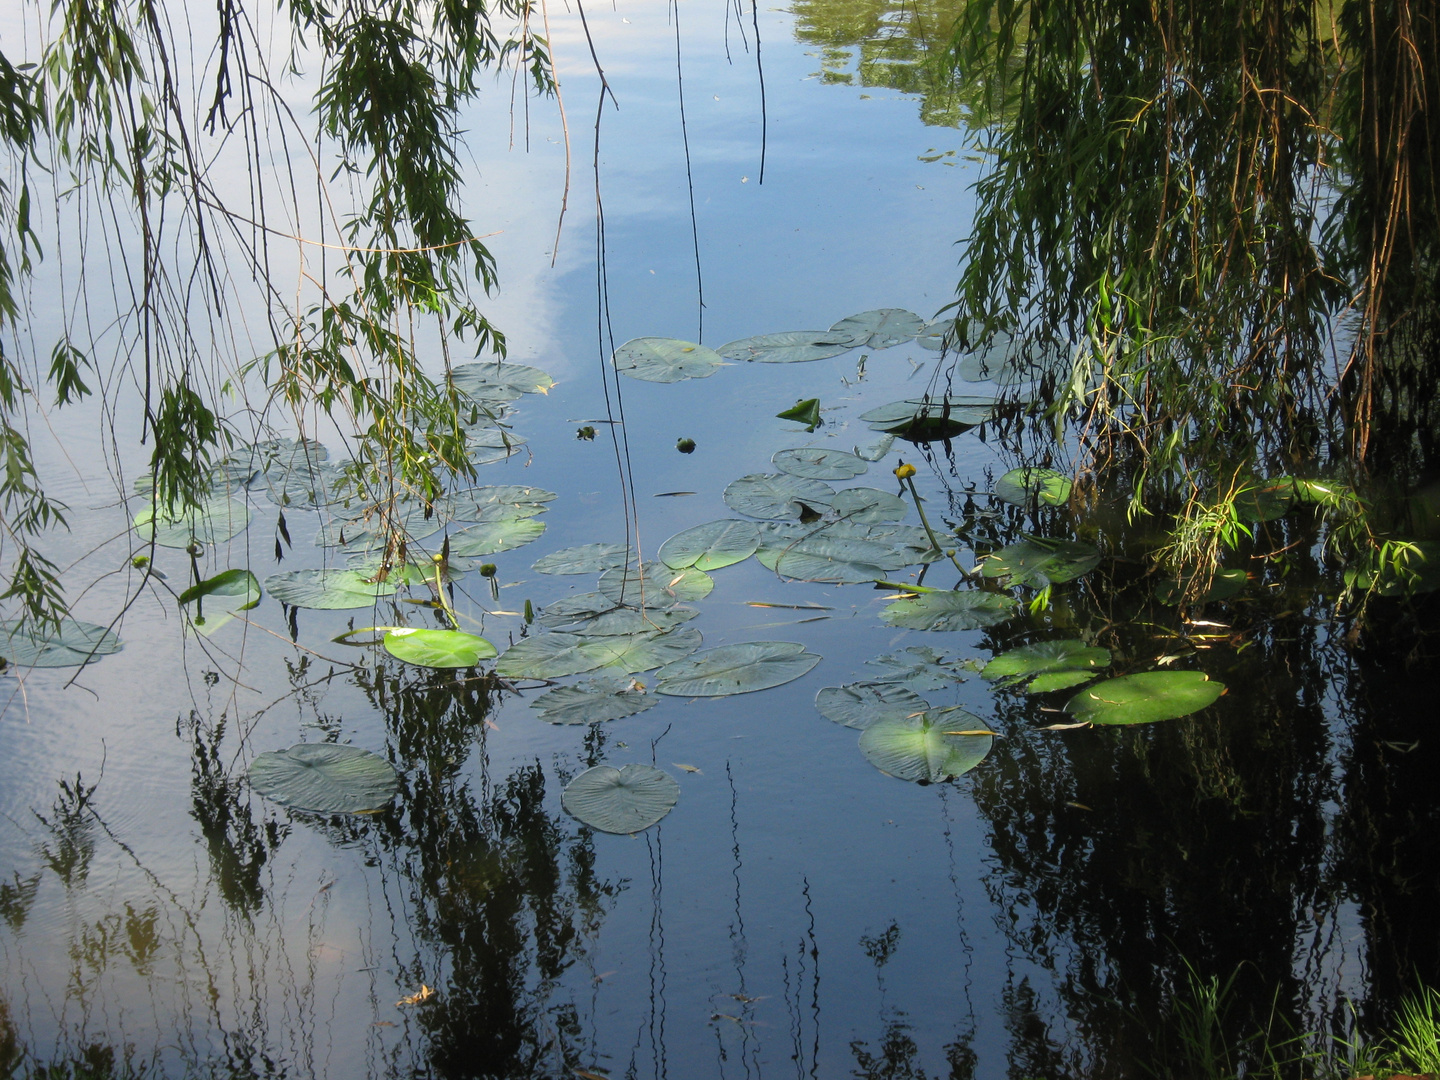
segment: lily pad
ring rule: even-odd
[[[1277,520],[1287,513],[1295,501],[1296,489],[1294,478],[1287,476],[1277,478],[1251,481],[1240,489],[1234,499],[1236,515],[1242,520],[1252,522],[1265,522]]]
[[[522,448],[527,440],[511,431],[494,427],[482,427],[467,430],[467,439],[468,457],[472,464],[479,466],[501,461],[522,452]]]
[[[545,606],[536,620],[543,626],[593,637],[666,632],[697,616],[698,612],[692,608],[674,607],[664,610],[652,607],[643,614],[634,608],[618,606],[610,597],[598,592],[593,592],[566,597]]]
[[[947,397],[934,399],[916,398],[889,403],[863,413],[860,418],[874,430],[890,433],[913,442],[935,441],[953,437],[992,418],[996,402],[991,398]]]
[[[830,530],[818,530],[813,534],[779,546],[762,546],[756,553],[757,560],[780,576],[794,580],[833,583],[858,583],[875,580],[918,561],[912,551],[883,543],[831,534]]]
[[[1049,584],[1068,582],[1086,574],[1098,567],[1101,557],[1093,546],[1073,541],[1028,537],[1023,541],[1004,547],[985,560],[982,565],[983,576],[992,579],[1008,579],[1008,585],[1043,587]]]
[[[811,670],[821,660],[820,656],[806,651],[803,645],[789,642],[759,641],[732,644],[704,651],[661,668],[657,674],[656,693],[678,696],[724,696],[767,689],[798,679]]]
[[[581,650],[587,639],[575,634],[552,632],[525,638],[514,644],[501,655],[495,666],[496,673],[507,678],[552,679],[591,671],[601,666],[603,661]]]
[[[905,309],[887,308],[867,311],[842,319],[830,328],[832,333],[848,337],[852,347],[868,347],[874,349],[885,349],[915,338],[925,327],[924,319]]]
[[[821,689],[816,695],[815,704],[820,713],[826,718],[845,727],[863,730],[880,721],[902,719],[926,711],[931,706],[906,686],[896,683],[863,682]]]
[[[539,719],[549,723],[573,725],[597,723],[628,717],[653,707],[659,703],[659,697],[634,688],[632,680],[600,677],[570,686],[561,686],[548,691],[531,704],[531,708],[539,712]]]
[[[1201,671],[1166,671],[1135,674],[1108,680],[1084,689],[1067,703],[1066,711],[1078,721],[1102,725],[1128,725],[1161,721],[1186,716],[1210,705],[1225,692],[1224,684],[1211,680]]]
[[[919,630],[934,631],[970,630],[994,625],[1014,616],[1018,610],[1015,601],[1008,596],[972,589],[973,590],[927,592],[891,603],[881,613],[881,619],[889,625]]]
[[[624,566],[634,549],[624,544],[612,543],[593,543],[562,549],[542,557],[531,566],[537,572],[555,575],[569,575],[601,572]]]
[[[1069,477],[1052,469],[1033,467],[1012,469],[999,478],[995,486],[995,495],[1007,503],[1023,508],[1030,508],[1038,502],[1051,506],[1062,506],[1069,502],[1073,485]]]
[[[346,552],[374,552],[384,547],[387,538],[384,517],[378,512],[373,511],[367,515],[355,517],[342,521],[323,522],[315,541],[318,546],[343,548]],[[407,540],[416,541],[424,539],[439,531],[443,523],[438,514],[432,510],[428,519],[422,506],[411,504],[397,507],[391,521]]]
[[[957,319],[943,318],[928,323],[916,334],[916,343],[923,348],[934,352],[947,351],[953,353],[957,350],[959,344]]]
[[[1010,650],[995,657],[981,670],[982,677],[1005,686],[1024,684],[1028,693],[1042,693],[1073,686],[1089,681],[1111,664],[1111,655],[1107,649],[1090,646],[1077,638],[1055,641],[1046,641]]]
[[[938,690],[950,687],[964,680],[952,660],[948,664],[937,650],[922,646],[913,646],[894,654],[885,654],[866,662],[867,666],[879,669],[869,680],[874,683],[900,684],[914,691]]]
[[[807,432],[814,432],[823,422],[818,398],[799,399],[792,407],[776,414],[779,419],[790,420],[803,424]]]
[[[481,660],[494,658],[497,654],[495,647],[484,638],[457,630],[427,629],[402,627],[389,629],[384,638],[384,647],[390,654],[407,663],[428,668],[445,669],[474,667]]]
[[[1216,602],[1231,598],[1241,592],[1248,582],[1248,575],[1242,568],[1218,570],[1195,598],[1196,603]],[[1159,603],[1169,606],[1178,605],[1184,597],[1184,583],[1175,579],[1162,581],[1157,585],[1155,596]]]
[[[782,474],[751,474],[730,482],[723,494],[724,502],[733,510],[751,517],[769,520],[798,519],[804,517],[806,507],[813,513],[819,513],[828,507],[836,492],[831,486],[821,481]]]
[[[704,640],[698,630],[685,627],[665,632],[655,631],[605,636],[589,636],[579,650],[586,655],[598,659],[601,667],[619,670],[631,674],[652,670],[685,658],[695,652]]]
[[[646,608],[667,608],[679,603],[696,601],[708,596],[714,587],[714,580],[703,571],[692,567],[675,570],[661,563],[651,562],[641,572],[633,568],[608,570],[600,576],[597,587],[599,592],[618,604],[623,602],[638,607],[642,605]]]
[[[728,360],[767,363],[807,362],[836,356],[852,348],[852,338],[849,333],[830,331],[791,331],[752,336],[731,342],[717,349],[718,354]]]
[[[456,389],[479,398],[487,398],[487,390],[502,389],[514,392],[516,396],[526,393],[547,393],[555,384],[551,376],[539,369],[523,364],[504,361],[466,363],[453,369],[452,381]]]
[[[728,519],[714,521],[687,529],[671,537],[663,543],[658,552],[659,560],[671,569],[678,570],[693,567],[700,571],[708,572],[741,562],[754,553],[760,542],[760,535],[755,523],[748,521]]]
[[[158,516],[154,506],[141,511],[134,519],[135,530],[142,540],[148,542],[153,538],[158,546],[185,549],[193,542],[211,545],[227,541],[245,530],[252,516],[248,505],[242,501],[221,496],[213,498],[176,516],[170,516],[162,512]]]
[[[712,375],[724,364],[721,356],[711,349],[699,344],[682,340],[657,337],[643,337],[630,340],[616,349],[613,360],[616,370],[625,375],[644,381],[671,383],[692,378],[704,378]]]
[[[837,492],[830,505],[841,519],[861,523],[893,522],[902,520],[908,513],[909,504],[892,493],[869,487],[846,488]]]
[[[679,796],[679,786],[673,778],[653,766],[631,763],[619,769],[606,765],[592,767],[571,780],[562,794],[562,807],[583,824],[603,832],[622,834],[637,833],[657,823],[675,806]]]
[[[122,643],[114,632],[98,625],[71,619],[63,619],[57,628],[32,625],[22,630],[22,620],[0,620],[0,657],[15,665],[44,668],[79,666],[96,657],[116,653],[122,649]]]
[[[384,808],[392,799],[398,787],[398,775],[388,762],[367,750],[349,745],[325,743],[300,743],[283,750],[260,753],[249,767],[248,776],[252,788],[267,798],[293,809],[320,814],[371,813]]]
[[[459,557],[480,557],[518,548],[533,541],[545,532],[546,523],[530,518],[480,522],[450,534],[449,538],[451,555]]]
[[[813,447],[782,450],[773,455],[772,462],[781,472],[800,477],[821,480],[840,480],[851,479],[868,472],[868,464],[856,456],[842,451]]]
[[[545,512],[545,505],[559,497],[554,493],[541,488],[522,485],[488,485],[469,488],[450,494],[436,504],[437,514],[447,519],[462,522],[480,522],[535,517]]]
[[[883,772],[900,779],[922,783],[938,783],[961,775],[978,765],[988,754],[993,744],[993,735],[961,733],[984,731],[987,726],[976,717],[962,710],[930,710],[919,716],[876,721],[864,730],[859,741],[860,750],[870,762]]]
[[[265,441],[234,451],[222,466],[228,476],[238,478],[252,488],[264,487],[270,501],[282,507],[312,508],[326,505],[335,500],[335,488],[341,473],[329,460],[329,450],[316,440],[280,438]]]
[[[880,461],[891,451],[895,437],[891,435],[885,435],[872,446],[864,449],[856,446],[854,450],[855,455],[865,461],[872,463]]]
[[[191,613],[191,624],[201,633],[208,636],[233,619],[238,612],[255,608],[262,598],[262,590],[254,574],[248,570],[236,568],[224,571],[185,590],[177,599],[182,609],[194,604]]]
[[[335,610],[371,607],[378,598],[393,595],[403,580],[395,575],[383,582],[372,582],[366,579],[372,575],[353,569],[324,568],[285,571],[269,576],[264,583],[265,591],[283,604],[304,609]]]

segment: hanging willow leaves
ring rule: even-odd
[[[678,696],[725,696],[767,689],[801,678],[820,661],[821,657],[806,651],[804,645],[788,642],[761,641],[732,644],[704,651],[661,668],[657,673],[656,693]]]
[[[870,762],[883,772],[900,779],[923,783],[938,783],[961,775],[978,765],[988,754],[993,744],[993,735],[970,733],[986,731],[986,725],[977,717],[958,709],[928,711],[919,716],[879,720],[865,728],[859,742],[861,751]]]
[[[978,590],[929,592],[896,601],[882,610],[881,619],[888,624],[917,630],[936,631],[970,630],[994,625],[1012,617],[1017,613],[1018,605],[1008,596]]]
[[[429,629],[401,627],[388,629],[384,638],[384,647],[390,654],[407,663],[435,669],[472,668],[482,660],[494,658],[497,654],[495,647],[484,638],[457,630]]]
[[[602,666],[602,661],[586,653],[581,647],[587,642],[584,637],[569,633],[551,632],[522,639],[513,645],[500,656],[495,667],[496,673],[507,678],[542,679],[547,680],[587,672]]]
[[[597,587],[600,593],[618,605],[622,602],[638,607],[666,609],[678,603],[701,600],[710,594],[715,582],[709,575],[694,567],[673,569],[662,563],[648,563],[641,572],[633,568],[619,568],[606,571],[600,576]]]
[[[995,483],[995,495],[1004,501],[1022,508],[1029,508],[1038,502],[1051,506],[1059,506],[1068,504],[1072,489],[1072,482],[1069,477],[1052,469],[1033,467],[1012,469],[1000,477]]]
[[[852,337],[848,332],[825,331],[792,331],[752,336],[727,343],[716,351],[726,359],[743,362],[778,363],[807,362],[835,356],[848,351],[852,346]]]
[[[547,692],[530,705],[539,712],[539,719],[552,724],[578,725],[609,721],[635,715],[659,704],[659,698],[634,687],[632,680],[600,677],[569,686],[557,687]]]
[[[655,824],[668,814],[678,801],[679,787],[674,779],[659,769],[644,764],[628,764],[619,769],[606,765],[592,767],[571,780],[562,794],[562,807],[583,824],[607,833],[629,834],[639,832]]]
[[[389,804],[398,787],[398,778],[394,769],[387,761],[364,749],[350,745],[323,743],[301,743],[278,752],[259,753],[248,769],[250,785],[263,796],[295,810],[324,814],[376,812]]]
[[[995,657],[981,670],[982,677],[1004,686],[1024,684],[1028,693],[1042,693],[1074,686],[1089,681],[1112,662],[1108,649],[1090,646],[1078,638],[1055,641],[1046,641],[1010,650]]]
[[[190,607],[191,623],[199,632],[208,636],[233,619],[238,612],[255,608],[262,598],[262,590],[254,574],[246,569],[228,569],[194,585],[179,594],[178,603],[182,608]]]
[[[693,567],[698,570],[708,572],[741,562],[754,553],[760,542],[760,532],[753,522],[729,519],[709,522],[677,533],[662,544],[658,553],[659,560],[672,569],[678,570]]]
[[[705,378],[714,374],[724,362],[719,354],[703,345],[676,339],[653,337],[643,337],[630,340],[617,348],[614,354],[614,367],[621,373],[639,380],[663,383],[671,383],[692,378]]]
[[[610,543],[592,543],[559,550],[543,557],[532,564],[532,569],[538,572],[554,575],[570,575],[600,572],[624,566],[634,549],[624,544]]]
[[[1028,536],[1024,541],[1001,548],[982,563],[982,576],[992,579],[1007,579],[1008,585],[1042,587],[1049,584],[1068,582],[1086,574],[1098,567],[1101,557],[1093,546],[1077,542]]]
[[[904,309],[888,308],[867,311],[842,319],[830,328],[832,333],[848,337],[853,347],[868,347],[874,349],[885,349],[915,338],[925,327],[924,321],[917,315]]]
[[[1082,690],[1067,703],[1066,711],[1078,721],[1102,725],[1127,725],[1155,722],[1182,717],[1198,711],[1213,703],[1226,691],[1224,684],[1211,680],[1201,671],[1166,671],[1141,673],[1108,680]]]
[[[772,462],[781,472],[800,477],[821,480],[840,480],[851,479],[865,473],[868,469],[868,464],[856,456],[842,451],[812,447],[779,450],[772,456]]]
[[[910,689],[900,683],[878,682],[860,682],[838,687],[823,687],[816,695],[815,704],[822,716],[842,726],[863,730],[881,720],[903,719],[929,709],[929,704]]]
[[[183,549],[195,542],[210,545],[224,542],[243,532],[249,523],[251,515],[248,505],[242,501],[217,496],[174,516],[163,513],[157,514],[153,505],[137,514],[134,520],[135,530],[141,539],[148,542],[153,538],[158,546]]]
[[[34,667],[58,667],[79,666],[94,658],[119,652],[123,646],[116,633],[98,625],[65,618],[58,628],[25,623],[21,620],[0,620],[0,657],[12,664]]]
[[[730,482],[723,494],[724,502],[733,510],[751,517],[769,520],[801,519],[807,508],[813,513],[823,511],[837,493],[831,486],[821,481],[782,474],[751,474]]]

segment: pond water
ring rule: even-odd
[[[833,484],[905,493],[891,470],[910,461],[932,525],[955,536],[962,565],[1026,533],[1101,543],[1101,568],[986,629],[921,632],[882,620],[895,590],[784,580],[754,557],[714,571],[714,591],[693,603],[704,649],[753,641],[797,642],[822,659],[802,677],[754,694],[657,697],[643,712],[595,726],[544,724],[532,707],[544,688],[421,668],[331,638],[367,624],[442,625],[427,609],[383,600],[374,611],[286,610],[272,598],[204,639],[186,633],[170,593],[147,586],[117,627],[126,647],[83,669],[9,670],[0,733],[1,1064],[86,1062],[91,1075],[360,1076],[1137,1076],[1188,973],[1237,979],[1236,1021],[1274,1013],[1295,1032],[1384,1020],[1404,990],[1437,979],[1433,677],[1348,645],[1328,619],[1334,586],[1304,553],[1304,518],[1271,523],[1277,543],[1302,542],[1288,573],[1254,568],[1241,596],[1181,615],[1138,586],[1140,530],[1102,504],[1087,515],[1010,506],[989,493],[1013,465],[988,425],[927,445],[898,441],[862,475]],[[896,7],[810,3],[759,12],[766,108],[762,118],[752,27],[734,11],[681,9],[686,132],[676,103],[675,28],[666,3],[629,1],[586,14],[619,109],[604,110],[600,154],[607,308],[599,318],[589,143],[599,87],[576,14],[550,12],[575,159],[568,215],[551,265],[564,173],[563,130],[549,106],[509,114],[506,87],[473,117],[473,215],[494,237],[502,285],[486,312],[510,337],[511,359],[546,370],[557,385],[513,403],[520,453],[482,467],[480,483],[548,490],[543,536],[494,556],[498,597],[474,571],[457,581],[460,622],[504,649],[544,632],[522,614],[594,589],[597,575],[548,576],[531,565],[552,551],[627,538],[621,474],[608,429],[622,408],[642,549],[732,513],[721,493],[787,448],[878,449],[864,412],[936,387],[941,355],[912,340],[792,365],[733,362],[706,378],[657,384],[601,376],[611,339],[664,336],[717,345],[760,333],[823,329],[856,312],[899,307],[932,319],[951,296],[978,163],[962,152],[954,103],[921,94],[907,57],[924,51],[915,20]],[[861,752],[860,735],[817,712],[816,692],[877,677],[876,657],[933,648],[949,674],[910,677],[930,706],[960,706],[998,738],[963,777],[924,785],[886,775]],[[1114,672],[1203,671],[1227,693],[1194,716],[1149,725],[1051,730],[1074,691],[1030,695],[980,677],[976,668],[1020,644],[1078,638],[1112,651]],[[76,560],[76,616],[106,624],[138,584],[129,514],[100,462],[101,418],[80,411],[41,453],[57,494],[79,510],[66,546]],[[291,811],[251,789],[245,774],[257,755],[299,742],[352,744],[393,763],[400,790],[380,814],[327,816]],[[589,830],[561,808],[565,784],[593,764],[654,764],[678,781],[679,801],[660,823],[633,836]],[[254,489],[250,529],[207,552],[206,573],[248,565],[258,576],[341,561],[313,542],[322,518],[298,507],[285,511],[292,548],[274,564],[276,506]],[[775,414],[817,397],[824,423],[813,433]],[[156,563],[172,583],[188,579],[186,554],[161,548]],[[949,589],[961,576],[944,560],[927,568],[926,584]]]

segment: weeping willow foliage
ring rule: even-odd
[[[1054,372],[1051,416],[1078,440],[1080,473],[1133,484],[1132,513],[1181,506],[1182,553],[1213,560],[1230,515],[1215,510],[1254,477],[1286,472],[1399,470],[1409,478],[1436,466],[1436,233],[1440,215],[1432,159],[1439,118],[1436,5],[1419,0],[971,0],[956,23],[949,62],[981,116],[991,166],[978,186],[975,226],[965,242],[957,314],[987,328],[1017,329]]]
[[[449,370],[452,347],[503,357],[505,340],[477,306],[494,281],[494,261],[462,207],[460,112],[501,69],[511,68],[539,93],[553,90],[546,42],[532,31],[530,0],[295,0],[269,5],[230,0],[200,10],[157,0],[62,0],[25,11],[28,42],[6,41],[0,57],[0,139],[8,162],[0,178],[0,544],[4,594],[27,618],[56,622],[67,606],[59,571],[45,552],[45,534],[66,522],[67,508],[46,494],[33,462],[30,427],[42,410],[100,394],[107,419],[128,408],[139,412],[155,500],[172,515],[205,499],[219,458],[283,418],[304,433],[340,435],[351,445],[351,492],[391,521],[398,499],[432,500],[449,477],[472,474],[462,426],[474,409],[445,379],[428,376],[424,360],[438,351]],[[65,328],[56,341],[36,342],[30,304],[64,312]],[[41,258],[55,259],[43,298],[26,294]],[[403,557],[403,536],[393,528],[381,573]],[[313,96],[308,109],[291,107],[296,88]]]

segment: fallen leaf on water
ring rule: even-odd
[[[692,765],[672,762],[675,767],[689,773],[703,774],[701,769]]]
[[[582,1069],[571,1069],[574,1076],[582,1078],[582,1080],[609,1080],[608,1076]]]
[[[396,1002],[396,1006],[403,1006],[414,1005],[423,1003],[431,998],[435,995],[435,991],[422,983],[420,990],[416,993],[403,998]]]
[[[945,731],[941,733],[945,735],[968,736],[989,736],[1000,737],[998,733],[992,731],[987,729],[976,729],[974,730],[965,730]]]
[[[695,491],[672,491],[670,492],[655,493],[652,497],[672,497],[687,496],[697,494]]]
[[[1066,801],[1065,806],[1073,808],[1093,812],[1093,809],[1081,803],[1072,801]]]
[[[1092,726],[1087,722],[1080,722],[1076,723],[1047,725],[1039,730],[1055,731],[1070,730]]]
[[[394,1022],[388,1021],[377,1021],[379,1022],[374,1022],[372,1026],[381,1027],[394,1027],[398,1026]]]

